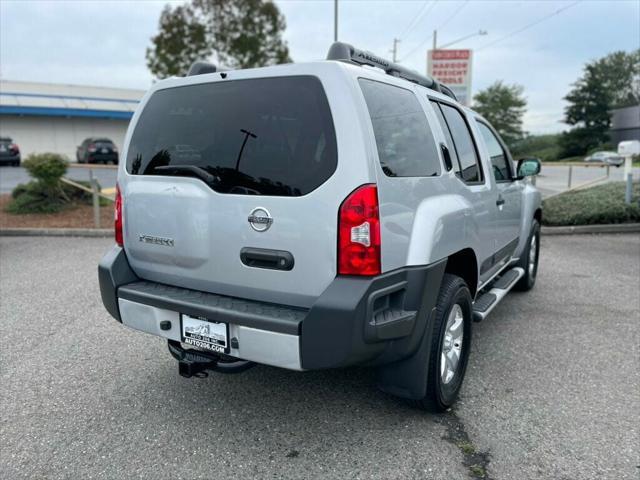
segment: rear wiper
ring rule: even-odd
[[[154,168],[154,171],[178,174],[189,174],[202,180],[210,186],[219,186],[222,180],[216,175],[211,174],[204,169],[200,167],[192,165],[169,165],[167,166],[158,166]]]

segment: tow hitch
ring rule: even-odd
[[[168,348],[172,356],[179,362],[178,366],[180,375],[186,378],[190,378],[194,376],[198,378],[204,378],[208,376],[207,370],[215,371],[223,373],[240,373],[254,366],[256,363],[245,360],[241,360],[226,356],[197,350],[183,348],[179,341],[168,340]]]

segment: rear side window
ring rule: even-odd
[[[509,159],[507,153],[500,143],[498,139],[491,129],[482,122],[476,121],[480,132],[489,153],[494,177],[496,181],[511,181],[511,171],[509,167]]]
[[[468,183],[476,183],[482,181],[482,176],[474,143],[468,126],[461,112],[455,108],[445,104],[440,104],[441,109],[455,146],[456,155],[458,159],[460,167],[460,175],[463,180]]]
[[[324,183],[337,168],[337,151],[334,127],[327,99],[319,79],[311,76],[295,76],[218,82],[179,87],[158,91],[150,99],[143,111],[132,136],[127,156],[127,172],[136,175],[185,175],[202,179],[215,190],[221,193],[290,196],[305,195]]]
[[[414,93],[406,89],[375,81],[360,79],[360,84],[372,122],[381,167],[386,175],[392,177],[433,176],[440,174],[440,163],[434,138],[428,124],[426,116]]]

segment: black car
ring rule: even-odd
[[[21,157],[20,152],[18,145],[13,142],[12,138],[6,137],[0,137],[0,165],[4,165],[19,166],[21,161]]]
[[[76,156],[78,163],[109,163],[118,164],[118,150],[112,140],[105,138],[86,138],[77,149]]]

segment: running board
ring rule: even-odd
[[[485,319],[489,314],[499,303],[513,287],[524,274],[524,269],[520,267],[515,267],[501,275],[492,285],[491,289],[482,295],[474,302],[473,309],[473,317],[474,321],[479,322]]]

